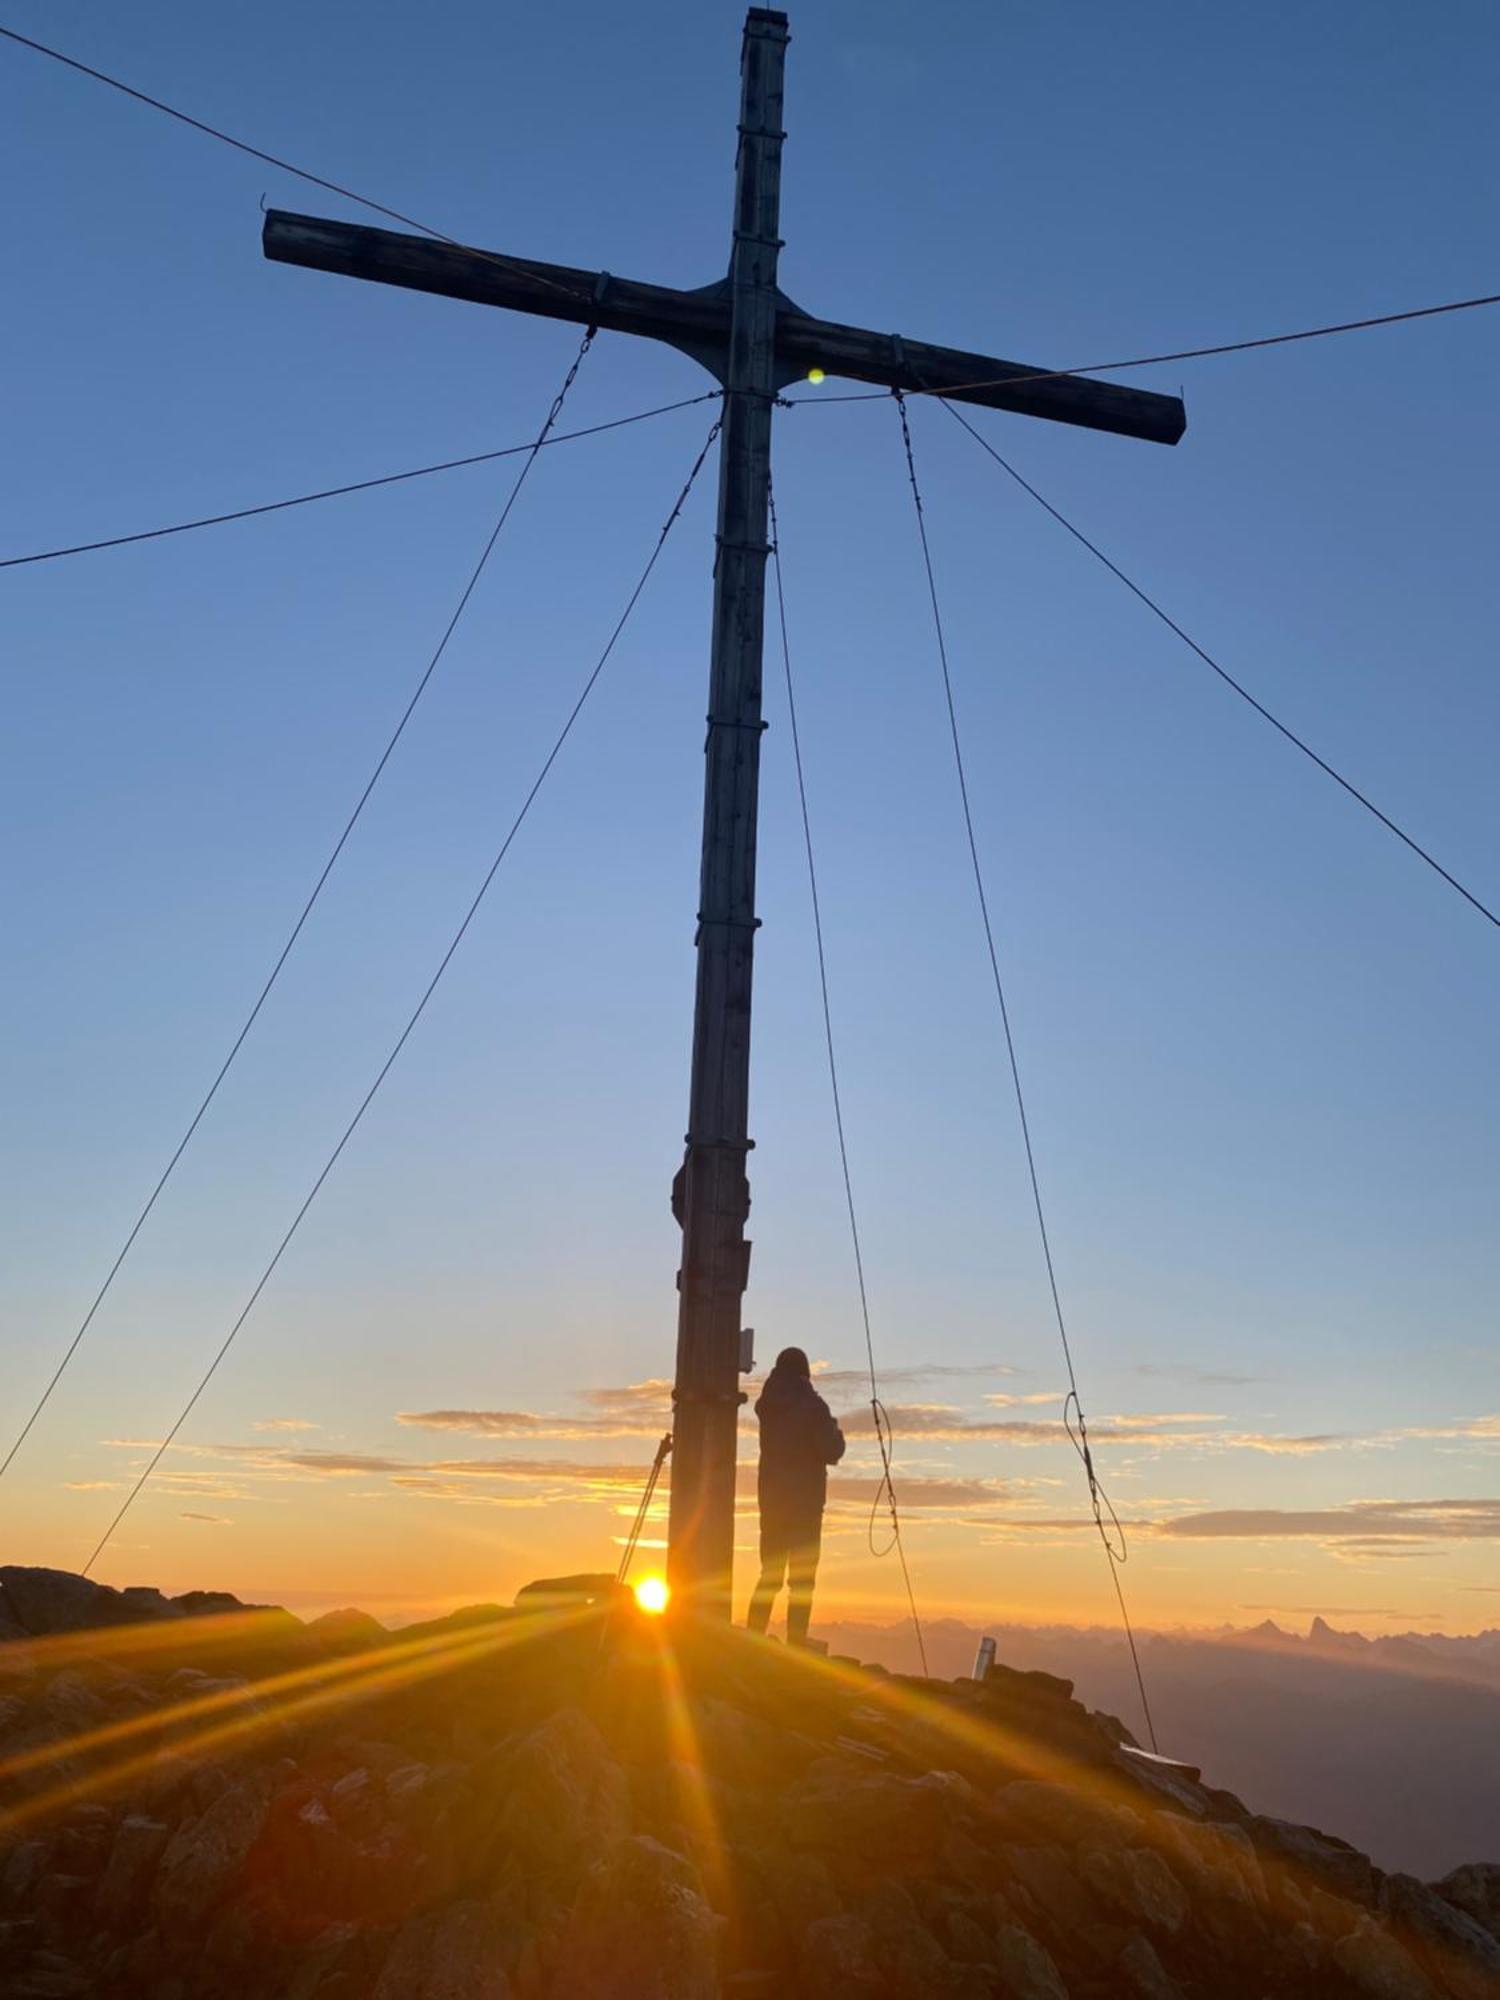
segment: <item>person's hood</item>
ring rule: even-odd
[[[758,1401],[758,1405],[796,1400],[800,1398],[816,1397],[817,1393],[811,1380],[785,1372],[773,1369],[767,1378]]]

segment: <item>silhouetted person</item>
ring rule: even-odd
[[[746,1620],[751,1631],[766,1632],[775,1598],[785,1580],[788,1584],[787,1639],[791,1645],[806,1645],[826,1500],[827,1468],[844,1456],[845,1440],[826,1403],[813,1387],[808,1357],[800,1348],[788,1348],[779,1353],[755,1408],[761,1434],[758,1479],[761,1572]]]

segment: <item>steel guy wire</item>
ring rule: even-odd
[[[1017,1109],[1034,1208],[1050,1294],[1070,1385],[1063,1409],[1064,1423],[1084,1470],[1094,1522],[1104,1548],[1129,1647],[1148,1732],[1154,1752],[1158,1745],[1137,1646],[1118,1572],[1129,1556],[1123,1530],[1095,1469],[1057,1277],[1016,1048],[973,817],[945,634],[904,394],[894,391],[933,624],[968,850]],[[1068,1416],[1070,1406],[1077,1418],[1077,1435]],[[1115,1537],[1104,1521],[1107,1512]]]
[[[527,274],[548,287],[572,297],[571,288],[545,278],[518,260],[493,252],[475,249],[435,228],[234,136],[106,73],[12,29],[0,25],[0,36],[61,64],[238,151],[444,243],[461,248],[482,259],[510,269],[525,268]]]
[[[81,1573],[89,1573],[216,1374],[322,1188],[420,1020],[471,925],[485,897],[608,662],[640,598],[721,428],[722,416],[714,422],[669,513],[649,557],[606,644],[584,684],[426,988],[353,1115],[324,1164],[209,1365],[92,1552]]]
[[[888,1414],[880,1398],[864,1262],[849,1159],[833,1027],[822,914],[789,643],[777,515],[773,491],[769,493],[771,553],[795,771],[808,872],[825,1041],[839,1156],[850,1230],[870,1382],[870,1408],[883,1473],[872,1502],[867,1537],[872,1554],[878,1557],[897,1551],[924,1676],[929,1672],[924,1634],[905,1551],[892,1472],[892,1436]],[[883,1549],[875,1544],[875,1526],[883,1500],[890,1520],[890,1539]]]
[[[904,393],[942,399],[971,391],[1097,375],[1175,362],[1241,353],[1392,325],[1500,304],[1500,293],[1473,297],[1281,333],[1058,370],[1020,369],[1011,374],[942,387],[914,386]],[[791,399],[797,405],[883,399],[891,392],[883,388],[825,396],[807,396]]]
[[[59,1385],[151,1213],[226,1078],[280,976],[338,860],[432,678],[467,607],[539,453],[559,415],[595,335],[590,328],[582,340],[538,434],[531,446],[441,637],[253,1003],[218,1070],[127,1235],[94,1298],[36,1404],[0,1464],[2,1480]]]
[[[0,559],[0,569],[30,565],[110,549],[233,522],[536,451],[538,440],[509,446],[217,514],[93,541]],[[546,437],[541,443],[549,447],[602,434],[720,398],[722,392],[715,389],[613,420]]]
[[[946,403],[948,412],[992,460],[1076,541],[1091,554],[1230,689],[1438,875],[1493,926],[1500,927],[1500,917],[1400,825],[1282,721],[1228,671],[1111,558],[1024,478],[959,410]]]

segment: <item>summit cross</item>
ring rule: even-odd
[[[691,1609],[724,1618],[731,1604],[740,1372],[749,1365],[741,1315],[749,1268],[749,1084],[759,762],[762,721],[762,655],[773,408],[783,387],[816,372],[1173,445],[1186,428],[1180,399],[822,320],[793,305],[777,284],[786,14],[752,7],[743,31],[739,136],[729,271],[725,278],[690,292],[389,231],[272,210],[264,222],[263,251],[272,260],[664,341],[688,354],[723,388],[693,1046],[685,1156],[672,1188],[672,1208],[681,1230],[668,1568],[673,1593]]]

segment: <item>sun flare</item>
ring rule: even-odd
[[[653,1575],[643,1578],[635,1587],[636,1602],[642,1611],[653,1616],[661,1615],[666,1609],[670,1600],[671,1590],[663,1577]]]

